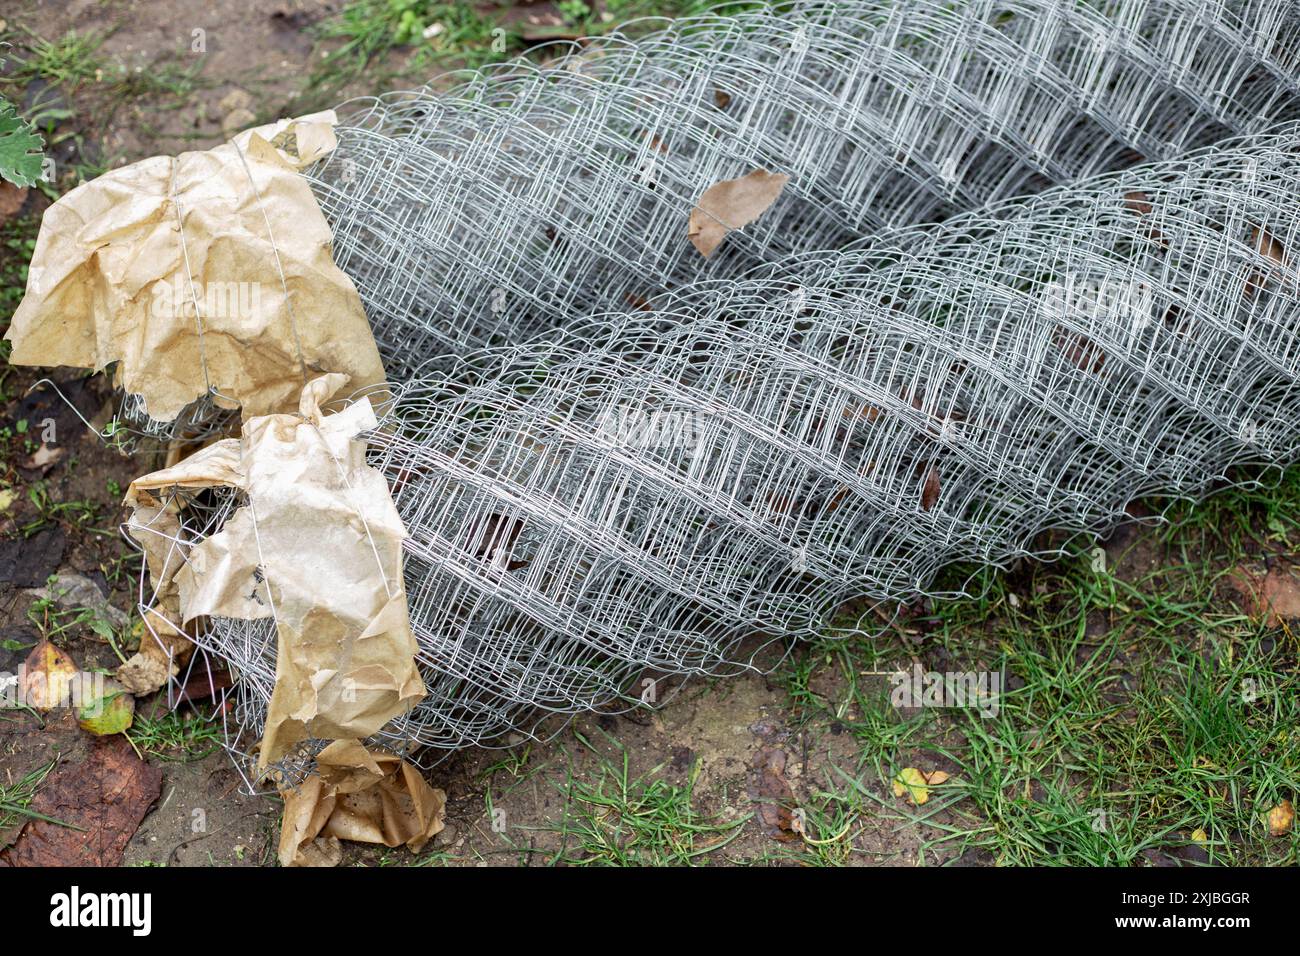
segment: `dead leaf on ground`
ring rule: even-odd
[[[66,706],[71,699],[73,687],[79,678],[79,670],[67,654],[46,639],[35,646],[26,660],[19,690],[21,700],[36,710],[46,711],[57,707]]]
[[[103,736],[123,733],[132,725],[134,712],[134,699],[127,689],[115,681],[109,680],[104,682],[102,690],[83,702],[78,710],[78,724],[84,730],[96,736]]]
[[[740,178],[721,181],[708,188],[700,197],[689,218],[687,237],[693,246],[706,258],[710,257],[730,231],[742,228],[757,219],[775,203],[789,180],[788,175],[757,169]]]
[[[28,470],[38,470],[43,474],[47,471],[65,455],[65,449],[61,447],[52,447],[47,444],[42,444],[35,452],[24,460],[22,467]]]
[[[0,182],[0,225],[19,213],[27,198],[29,193],[28,187],[19,187],[7,182]]]
[[[83,763],[58,765],[47,777],[31,802],[30,811],[48,819],[30,818],[14,845],[0,853],[0,866],[120,866],[126,847],[161,791],[162,771],[141,760],[125,737],[117,735],[97,739]]]
[[[1300,618],[1300,579],[1291,568],[1280,563],[1276,563],[1266,571],[1243,567],[1237,569],[1228,579],[1241,596],[1242,610],[1251,618],[1271,627],[1279,626],[1285,621]]]
[[[1275,837],[1284,836],[1290,832],[1294,822],[1295,814],[1292,802],[1288,799],[1284,799],[1281,803],[1267,811],[1266,819],[1270,836]]]
[[[802,832],[801,820],[794,811],[794,794],[785,774],[787,754],[779,748],[763,746],[752,760],[749,788],[749,796],[757,805],[757,819],[768,835],[781,842],[788,842],[797,838]]]
[[[923,805],[930,797],[930,787],[941,784],[949,779],[949,773],[939,770],[926,772],[915,768],[909,767],[903,769],[893,782],[893,792],[895,797],[901,797],[906,794],[910,802],[917,806]]]

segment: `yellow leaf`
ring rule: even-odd
[[[9,488],[0,490],[0,511],[6,511],[11,506],[18,496],[18,489]]]
[[[134,699],[126,689],[116,682],[111,680],[104,683],[102,692],[83,702],[78,714],[78,723],[81,728],[94,735],[101,736],[122,733],[132,725],[134,710]]]
[[[929,787],[943,783],[949,779],[949,774],[943,771],[933,771],[929,773],[911,767],[903,769],[893,782],[893,792],[896,797],[907,795],[912,804],[920,806],[929,800]]]
[[[1285,798],[1281,803],[1268,811],[1266,818],[1270,836],[1276,837],[1285,835],[1291,831],[1294,822],[1295,812],[1291,800]]]
[[[1198,844],[1203,844],[1208,842],[1208,835],[1204,829],[1197,828],[1191,835],[1192,841]]]
[[[22,701],[34,709],[43,711],[68,705],[72,699],[72,686],[79,676],[78,668],[66,654],[47,640],[42,640],[30,653],[26,660],[20,691]]]

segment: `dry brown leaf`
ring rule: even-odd
[[[722,181],[710,187],[702,194],[689,218],[687,237],[694,246],[706,259],[713,254],[729,232],[743,227],[754,221],[775,203],[789,179],[788,175],[758,169],[736,179]]]
[[[921,499],[922,510],[931,511],[937,503],[941,491],[940,474],[937,464],[932,464],[927,473],[922,490]]]
[[[797,838],[802,830],[799,819],[793,811],[794,794],[785,774],[787,755],[778,748],[763,746],[752,760],[749,787],[749,796],[757,805],[756,813],[758,820],[772,838],[782,842],[788,842]]]
[[[1241,596],[1242,609],[1252,619],[1263,622],[1267,626],[1280,626],[1284,621],[1300,618],[1300,580],[1290,567],[1278,563],[1264,572],[1249,568],[1239,568],[1228,579]]]
[[[161,794],[162,770],[144,763],[124,736],[97,737],[83,763],[59,765],[50,773],[33,799],[30,811],[69,826],[36,818],[30,819],[14,845],[0,853],[0,866],[120,866],[127,846],[151,806]]]
[[[11,183],[0,181],[0,225],[14,216],[22,209],[29,193],[28,187],[19,187]]]
[[[26,458],[23,463],[23,468],[30,470],[39,470],[43,473],[60,460],[65,455],[65,449],[61,447],[53,447],[43,443],[34,453]]]
[[[1285,254],[1283,244],[1262,227],[1252,227],[1252,245],[1257,252],[1278,266],[1283,265]]]
[[[1082,371],[1097,374],[1102,370],[1106,356],[1098,346],[1080,333],[1072,333],[1058,327],[1056,334],[1056,341],[1070,363]]]
[[[1153,206],[1147,193],[1140,191],[1130,191],[1125,193],[1124,198],[1126,208],[1140,216],[1150,214],[1153,210]]]
[[[1251,227],[1251,245],[1253,250],[1274,264],[1266,269],[1251,268],[1246,278],[1246,294],[1253,299],[1268,280],[1268,273],[1284,266],[1285,258],[1285,251],[1282,243],[1265,229],[1261,227]]]
[[[864,405],[859,408],[850,407],[845,409],[842,414],[844,418],[859,418],[871,423],[876,422],[880,417],[883,414],[880,409],[869,405]]]
[[[1277,837],[1284,836],[1290,832],[1293,826],[1295,815],[1294,807],[1290,799],[1284,799],[1281,803],[1267,811],[1266,820],[1270,836]]]
[[[715,89],[713,94],[715,105],[720,109],[726,109],[732,102],[732,96],[724,91]]]

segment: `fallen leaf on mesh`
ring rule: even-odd
[[[127,846],[147,812],[160,795],[163,771],[142,761],[124,736],[97,737],[83,763],[58,765],[42,783],[29,808],[32,816],[13,845],[0,853],[0,866],[120,866]]]
[[[1265,571],[1245,567],[1239,568],[1231,574],[1229,580],[1241,597],[1242,610],[1253,620],[1261,622],[1270,627],[1279,626],[1285,621],[1300,618],[1300,579],[1291,568],[1280,563]]]
[[[710,257],[730,231],[742,228],[757,219],[777,200],[789,179],[787,175],[758,169],[736,179],[722,181],[710,187],[702,194],[689,218],[687,235],[693,246],[706,258]]]
[[[927,473],[922,490],[921,501],[922,509],[926,511],[932,510],[938,501],[941,489],[939,469],[937,465],[931,465]]]
[[[20,699],[34,709],[43,711],[67,705],[72,698],[72,691],[79,678],[79,670],[67,654],[45,639],[34,647],[25,662],[22,678],[19,689]]]
[[[1252,227],[1252,245],[1257,252],[1276,265],[1280,266],[1284,264],[1284,248],[1281,242],[1262,227]]]
[[[1071,364],[1082,371],[1097,374],[1103,369],[1105,356],[1100,347],[1081,334],[1074,333],[1058,328],[1056,338],[1057,344]]]
[[[903,769],[893,782],[893,792],[895,797],[907,796],[910,802],[917,806],[923,805],[930,798],[930,787],[941,784],[949,779],[949,773],[939,770],[927,772],[915,768],[909,767]]]
[[[1269,810],[1266,815],[1266,820],[1270,836],[1277,837],[1283,836],[1289,833],[1293,826],[1295,815],[1293,805],[1290,799],[1284,799],[1281,803]]]
[[[429,786],[416,768],[392,754],[369,751],[356,740],[339,740],[327,746],[317,757],[318,770],[295,788],[283,789],[284,811],[278,854],[283,866],[334,866],[341,860],[341,840],[397,847],[403,845],[417,853],[444,827],[446,792]]]
[[[1140,216],[1150,214],[1154,208],[1147,193],[1140,191],[1130,191],[1125,193],[1124,198],[1126,208]]]
[[[1282,243],[1265,229],[1261,227],[1251,227],[1251,248],[1273,264],[1267,270],[1252,268],[1248,274],[1246,282],[1246,294],[1253,299],[1268,279],[1269,273],[1281,269],[1285,263],[1285,251]]]

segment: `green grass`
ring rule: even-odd
[[[564,22],[551,28],[529,26],[526,31],[508,24],[502,17],[514,4],[501,1],[498,14],[481,12],[475,5],[424,0],[355,0],[316,28],[316,36],[327,43],[330,50],[317,68],[308,87],[337,86],[382,66],[390,55],[399,50],[411,53],[413,68],[476,68],[518,55],[532,43],[583,36],[598,36],[641,16],[674,17],[697,15],[713,8],[728,14],[759,5],[743,2],[718,4],[702,0],[607,0],[602,11],[584,0],[563,0],[555,6]],[[426,39],[427,27],[438,31]]]
[[[6,329],[25,292],[28,268],[34,249],[40,220],[33,215],[19,217],[0,223],[0,330]],[[6,371],[8,367],[7,342],[4,357]]]
[[[138,129],[147,129],[146,115],[160,111],[174,111],[192,106],[194,93],[205,84],[201,74],[206,58],[178,55],[133,67],[105,53],[102,48],[112,31],[80,31],[72,29],[57,37],[45,38],[22,26],[11,26],[0,38],[6,53],[4,70],[0,74],[0,97],[17,104],[20,112],[43,137],[46,157],[61,158],[55,170],[62,188],[71,188],[104,172],[103,157],[89,158],[88,147],[103,141],[106,133],[121,123],[118,115],[124,108],[135,111],[131,123]],[[42,182],[37,185],[52,199],[59,197],[60,185]],[[4,289],[9,290],[11,264],[0,261]],[[13,311],[8,292],[0,304],[6,318]]]
[[[1269,837],[1262,817],[1270,808],[1300,792],[1300,699],[1296,639],[1285,627],[1269,629],[1238,611],[1224,579],[1235,567],[1262,554],[1292,551],[1300,527],[1293,504],[1300,496],[1300,469],[1293,469],[1274,488],[1232,489],[1194,507],[1182,503],[1169,510],[1170,525],[1137,533],[1144,560],[1126,554],[1110,571],[1094,571],[1090,548],[1053,564],[1029,563],[1016,575],[982,571],[971,580],[976,597],[937,603],[929,632],[916,644],[898,632],[878,639],[824,640],[792,664],[786,675],[791,698],[808,719],[838,720],[859,745],[860,761],[840,774],[853,792],[829,790],[822,795],[838,814],[826,827],[841,826],[857,810],[925,826],[924,856],[941,849],[946,857],[974,850],[1003,865],[1136,865],[1167,853],[1190,863],[1283,865],[1297,862],[1297,835]],[[989,670],[1007,675],[997,715],[986,718],[969,709],[927,709],[906,717],[889,704],[888,689],[872,671],[893,669],[915,654],[932,670]],[[952,767],[952,778],[921,808],[876,796],[906,765]],[[839,676],[830,700],[810,690],[830,668]],[[958,584],[971,569],[955,569],[950,583]]]
[[[559,790],[567,797],[562,821],[545,827],[562,837],[563,848],[551,862],[582,866],[691,866],[734,841],[747,817],[724,821],[697,811],[694,806],[694,787],[698,777],[698,764],[693,767],[684,786],[671,784],[657,777],[660,766],[637,778],[630,777],[628,754],[622,746],[609,737],[620,756],[615,761],[605,757],[579,733],[577,740],[599,758],[595,771],[580,778],[570,773]]]
[[[133,69],[121,62],[103,55],[100,49],[110,34],[106,32],[80,32],[73,29],[56,38],[44,38],[24,28],[5,36],[14,47],[11,57],[12,63],[5,77],[6,84],[25,85],[38,82],[58,88],[66,93],[75,93],[89,87],[95,87],[113,99],[128,100],[144,97],[166,96],[178,106],[199,87],[202,58],[196,56],[190,64],[182,66],[180,61],[151,63],[148,68]]]
[[[189,762],[201,759],[221,749],[221,735],[218,723],[190,711],[173,710],[147,716],[137,713],[127,735],[138,749],[166,761]]]
[[[29,810],[30,806],[42,782],[58,761],[52,759],[49,763],[30,772],[22,778],[6,786],[0,786],[0,833],[19,824],[28,818],[43,818]]]

